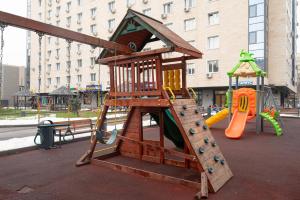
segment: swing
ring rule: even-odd
[[[115,86],[115,98],[114,115],[114,123],[115,127],[114,128],[111,132],[111,134],[107,141],[103,138],[105,138],[105,134],[107,133],[103,128],[99,130],[96,130],[95,136],[96,134],[96,140],[102,144],[110,145],[114,143],[116,141],[118,132],[117,129],[117,113],[116,98],[117,100],[116,91],[116,87],[117,89],[116,83],[117,85],[116,81],[114,82]],[[97,119],[96,126],[97,128],[100,122],[100,114],[102,113],[101,109],[101,105],[100,108],[99,113],[98,117],[99,116]],[[114,72],[116,69],[116,61],[115,59],[114,70]],[[105,94],[105,98],[104,103],[105,105],[106,96]],[[99,84],[100,82],[100,75],[99,77]],[[116,55],[116,49],[115,51],[115,57]],[[100,69],[100,66],[99,67]]]

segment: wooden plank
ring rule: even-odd
[[[128,166],[120,164],[114,163],[107,161],[95,159],[93,159],[92,162],[92,164],[105,167],[110,168],[117,171],[121,171],[125,173],[138,175],[141,176],[155,180],[167,182],[167,183],[178,184],[185,186],[194,188],[199,189],[201,188],[201,183],[188,180],[174,177],[157,173]]]
[[[173,69],[171,70],[178,69],[182,69],[183,66],[182,63],[175,63],[177,64],[173,64],[163,65],[162,67],[164,72],[165,71],[170,70]]]
[[[66,39],[67,40],[75,41],[80,43],[87,44],[98,47],[115,50],[122,52],[126,54],[130,54],[132,51],[128,46],[116,43],[116,42],[109,41],[94,37],[73,31],[55,26],[37,21],[8,13],[0,11],[0,22],[4,23],[8,25],[37,32],[40,32],[49,35],[57,37]]]
[[[117,92],[117,93],[113,91],[109,93],[111,97],[130,97],[147,96],[161,96],[161,91],[155,90],[157,91],[142,91],[126,92]]]
[[[169,101],[170,100],[164,99],[119,99],[115,100],[113,99],[109,99],[111,100],[106,100],[105,105],[108,106],[114,106],[115,104],[118,106],[126,106],[143,107],[168,107],[171,105]]]
[[[97,62],[101,64],[107,64],[111,62],[126,60],[134,60],[132,59],[136,58],[140,59],[140,57],[144,57],[148,56],[159,55],[162,53],[172,52],[171,51],[173,50],[170,48],[159,48],[161,49],[149,50],[151,51],[137,52],[132,53],[129,55],[120,55],[106,58],[98,59]]]

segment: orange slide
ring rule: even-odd
[[[227,137],[233,139],[239,139],[242,135],[244,131],[246,123],[249,110],[245,112],[238,111],[238,109],[237,108],[234,112],[232,119],[228,127],[225,131],[226,138]]]

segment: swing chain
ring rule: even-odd
[[[40,95],[41,83],[41,69],[42,65],[41,67],[42,57],[42,39],[44,35],[44,33],[40,32],[35,32],[37,33],[39,38],[38,41],[39,46],[38,61],[38,82],[39,80],[38,91]]]
[[[2,23],[0,23],[1,38],[0,41],[1,45],[0,46],[0,100],[1,100],[2,92],[2,78],[3,72],[2,74],[3,69],[2,66],[3,68],[2,64],[3,60],[3,56],[4,40],[4,30],[7,25]],[[0,107],[1,105],[1,101],[0,102]]]
[[[72,40],[66,40],[67,44],[67,59],[68,57],[67,62],[68,74],[68,78],[69,77],[67,81],[67,86],[69,90],[70,88],[70,82],[71,78],[70,76],[71,60],[71,46]]]

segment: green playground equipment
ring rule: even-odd
[[[265,112],[261,112],[263,113],[260,113],[260,116],[264,119],[271,123],[274,128],[275,132],[277,136],[281,136],[282,134],[282,129],[279,124],[274,117],[272,117],[269,113]]]

